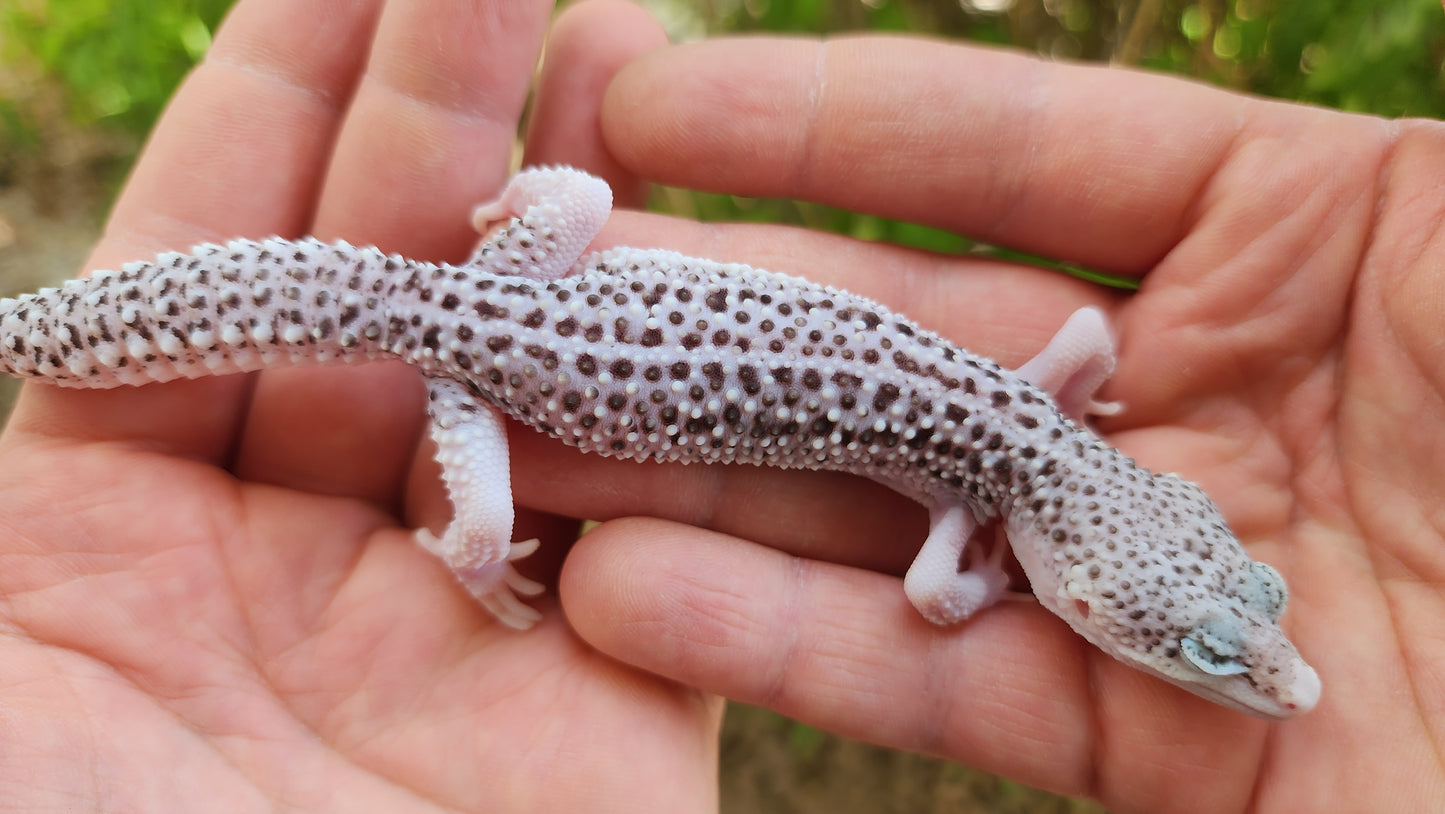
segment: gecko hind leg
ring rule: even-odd
[[[931,506],[929,536],[906,574],[904,584],[906,595],[923,616],[935,624],[948,625],[961,621],[996,602],[1008,593],[1009,578],[1003,567],[1004,546],[996,545],[986,558],[977,544],[970,546],[970,539],[979,525],[969,510],[961,504]]]
[[[423,528],[415,533],[419,545],[440,558],[469,592],[502,623],[517,629],[527,629],[542,617],[538,611],[520,601],[516,595],[535,596],[545,588],[517,572],[511,563],[537,550],[538,540],[511,543],[514,513],[510,484],[509,461],[504,419],[497,410],[479,399],[458,381],[442,378],[427,378],[431,435],[438,448],[437,456],[455,515],[440,537]]]

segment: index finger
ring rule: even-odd
[[[632,170],[665,182],[755,196],[800,198],[957,231],[981,240],[1122,273],[1141,273],[1159,260],[1181,236],[1196,200],[1258,102],[1173,78],[1119,70],[1048,62],[1026,55],[913,38],[871,37],[821,41],[735,38],[693,43],[648,54],[623,70],[608,91],[603,128],[615,156]]]

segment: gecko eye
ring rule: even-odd
[[[1212,649],[1198,638],[1192,636],[1182,640],[1180,644],[1180,652],[1192,666],[1209,675],[1222,676],[1234,675],[1247,672],[1249,668],[1236,659],[1221,654]]]

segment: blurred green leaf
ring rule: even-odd
[[[67,111],[72,123],[120,128],[139,135],[148,131],[175,87],[208,46],[211,33],[229,7],[232,0],[17,0],[0,5],[0,59],[35,61],[45,73],[59,79],[68,90]]]
[[[789,729],[789,751],[798,759],[806,761],[814,758],[829,736],[814,727],[798,722],[793,722]]]

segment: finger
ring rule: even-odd
[[[749,195],[802,198],[954,230],[982,240],[1127,273],[1140,273],[1159,261],[1179,239],[1203,186],[1231,148],[1246,116],[1262,104],[1168,77],[1048,62],[1018,54],[915,39],[871,37],[826,41],[738,39],[701,42],[651,53],[620,72],[607,97],[602,119],[609,149],[629,169],[666,182]]]
[[[315,203],[317,184],[374,21],[376,2],[349,3],[347,14],[337,15],[333,4],[287,0],[250,0],[235,7],[206,58],[176,94],[135,169],[87,266],[114,269],[124,262],[235,235],[297,234],[304,231]],[[170,385],[83,394],[33,386],[17,407],[11,427],[26,429],[41,421],[46,431],[70,436],[136,438],[185,456],[217,461],[228,456],[250,386],[249,377],[225,377]]]
[[[183,248],[194,242],[224,240],[238,235],[299,234],[309,228],[325,166],[347,102],[360,71],[380,6],[376,1],[349,5],[346,14],[337,14],[333,4],[287,0],[245,0],[231,12],[206,57],[178,91],[121,196],[94,257],[106,266],[137,258],[141,252]]]
[[[872,742],[943,755],[1034,784],[1078,794],[1086,791],[1090,726],[1084,652],[1063,626],[1036,607],[1007,603],[948,633],[928,624],[907,604],[898,578],[793,558],[762,547],[661,522],[633,520],[605,524],[583,537],[564,567],[560,592],[568,619],[581,636],[604,653],[675,680]]]
[[[408,0],[388,4],[380,19],[370,58],[332,155],[314,226],[319,236],[375,245],[419,259],[458,260],[475,240],[468,217],[471,206],[495,192],[503,178],[547,18],[547,3],[459,3],[442,0]],[[243,477],[332,494],[350,494],[398,506],[406,471],[425,419],[424,400],[414,372],[395,365],[353,368],[280,370],[268,372],[259,382],[239,453],[237,470]]]
[[[524,164],[566,164],[582,168],[607,180],[613,189],[614,206],[640,206],[646,199],[645,183],[621,167],[607,151],[601,140],[600,115],[603,93],[617,71],[631,59],[667,44],[666,35],[656,21],[640,6],[621,0],[593,0],[568,6],[558,18],[550,35],[529,122]]]
[[[233,469],[240,478],[327,495],[357,497],[394,511],[399,509],[400,484],[424,428],[427,416],[424,385],[415,369],[398,361],[360,366],[268,370],[258,379]]]
[[[413,257],[440,260],[463,260],[475,239],[469,219],[470,207],[496,193],[507,174],[511,150],[547,23],[550,4],[539,2],[456,3],[445,0],[406,0],[386,4],[366,70],[336,146],[316,220],[317,235],[370,243]]]
[[[1164,810],[1177,806],[1179,788],[1200,789],[1200,810],[1238,810],[1246,807],[1267,725],[1232,713],[1101,655],[1036,603],[1011,602],[993,606],[958,626],[942,628],[928,624],[907,604],[898,578],[801,560],[758,546],[657,521],[631,520],[605,524],[582,538],[564,568],[560,590],[567,619],[588,643],[615,658],[669,678],[870,742],[939,755],[1057,792],[1093,795],[1131,810]]]
[[[639,463],[583,454],[524,429],[511,435],[515,495],[519,504],[547,513],[600,520],[634,516],[659,517],[746,538],[798,555],[901,575],[927,535],[927,516],[920,505],[876,483],[840,473],[782,470],[770,467]]]

